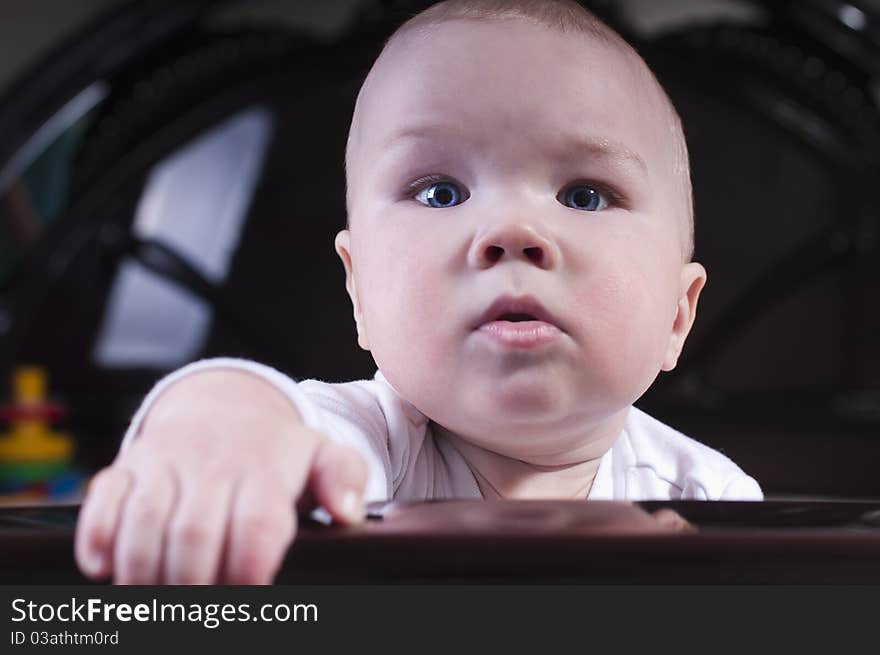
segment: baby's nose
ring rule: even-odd
[[[527,261],[543,269],[549,269],[555,266],[559,257],[558,250],[554,243],[531,227],[523,225],[508,225],[495,228],[476,237],[468,253],[469,264],[479,269],[486,269],[506,259]]]

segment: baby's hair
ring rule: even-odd
[[[389,41],[412,29],[458,19],[462,20],[525,19],[564,33],[571,31],[581,31],[594,38],[601,39],[611,44],[629,47],[625,40],[594,15],[574,0],[447,0],[433,5],[409,19],[392,36]]]
[[[444,22],[455,20],[493,20],[516,19],[530,21],[560,32],[580,32],[628,55],[635,61],[648,82],[654,86],[662,102],[663,118],[669,130],[673,146],[673,173],[679,182],[684,206],[686,226],[684,259],[688,261],[692,260],[694,245],[694,220],[693,197],[688,151],[681,119],[668,95],[642,58],[626,40],[591,12],[574,0],[446,0],[433,5],[409,19],[398,28],[386,42],[382,52],[404,35],[426,29]],[[348,154],[351,144],[349,140],[346,156],[346,172],[349,168]]]

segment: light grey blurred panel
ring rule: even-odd
[[[219,284],[225,280],[244,225],[273,131],[274,119],[268,111],[255,108],[239,113],[180,149],[152,168],[136,211],[133,231],[140,239],[159,241],[172,249],[210,281]]]
[[[0,195],[6,192],[9,186],[20,177],[33,162],[40,155],[67,131],[80,121],[109,94],[109,86],[101,80],[84,89],[61,108],[56,114],[40,127],[14,155],[0,171]]]
[[[702,22],[708,23],[722,20],[749,24],[763,19],[763,12],[751,3],[740,0],[622,0],[620,4],[628,21],[632,23],[638,32],[644,35],[651,35],[673,30],[685,24],[692,25]]]
[[[109,296],[105,313],[92,354],[95,364],[107,368],[151,368],[164,369],[176,367],[194,358],[203,345],[211,322],[212,312],[206,302],[130,259],[121,264]]]

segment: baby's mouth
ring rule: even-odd
[[[540,319],[529,313],[505,313],[494,319],[497,321],[517,322],[536,321]]]
[[[479,329],[490,323],[511,323],[515,324],[528,323],[542,323],[561,329],[558,320],[532,296],[501,296],[494,301],[480,316],[473,329]]]
[[[534,348],[554,342],[563,333],[554,316],[532,297],[517,297],[503,296],[492,303],[479,319],[475,327],[476,331],[484,335],[496,343],[506,347],[520,349]]]

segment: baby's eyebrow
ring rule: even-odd
[[[597,138],[587,135],[566,136],[558,146],[565,154],[581,155],[587,153],[593,159],[603,159],[613,163],[620,163],[633,165],[642,173],[647,175],[648,171],[647,164],[640,154],[623,143],[604,138]]]
[[[411,125],[395,130],[383,141],[382,146],[383,150],[407,141],[435,138],[438,137],[448,137],[452,135],[461,138],[465,136],[461,131],[454,128],[435,123],[422,124]]]
[[[648,167],[642,156],[624,143],[605,138],[598,138],[591,135],[574,133],[556,136],[542,144],[546,151],[566,158],[588,155],[591,159],[603,160],[613,164],[620,164],[630,168],[634,168],[644,175],[648,175]],[[405,126],[392,132],[383,143],[383,151],[393,148],[407,142],[453,135],[461,139],[470,140],[465,131],[440,124],[430,123]],[[478,148],[479,144],[474,141],[473,146]]]

